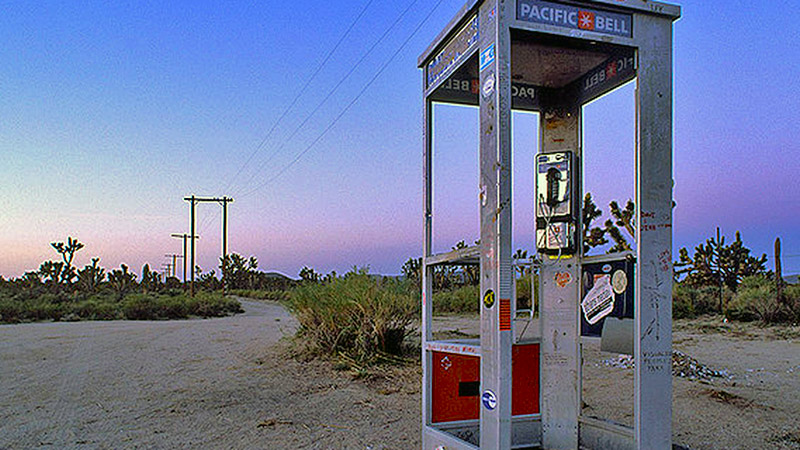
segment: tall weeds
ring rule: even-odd
[[[359,363],[369,362],[381,353],[400,354],[403,342],[418,312],[418,305],[412,293],[403,282],[389,279],[376,279],[368,275],[365,269],[355,269],[343,276],[333,278],[323,283],[309,282],[295,288],[289,292],[287,306],[300,324],[298,335],[305,343],[307,349],[313,352],[333,354],[343,354]]]

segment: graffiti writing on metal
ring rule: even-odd
[[[476,14],[472,19],[467,22],[461,29],[427,65],[426,76],[427,86],[430,86],[438,81],[449,68],[459,63],[478,41],[478,19]]]

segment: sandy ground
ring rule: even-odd
[[[725,323],[710,318],[706,319],[675,321],[673,328],[674,349],[687,354],[709,369],[728,372],[726,377],[712,377],[707,380],[692,380],[682,377],[673,377],[673,441],[685,447],[700,450],[800,449],[800,327],[760,327],[755,324]],[[584,362],[582,368],[583,414],[611,420],[629,426],[633,426],[633,368],[616,367],[619,355],[601,352],[597,342],[587,342],[584,346]],[[478,336],[480,326],[476,316],[434,317],[434,337]],[[523,321],[516,321],[517,334],[525,330],[524,337],[537,337],[538,325],[535,320],[525,329]]]
[[[338,372],[326,361],[300,361],[287,356],[287,343],[280,339],[295,330],[295,321],[277,304],[242,301],[247,313],[221,319],[156,322],[95,322],[0,325],[0,448],[244,448],[411,449],[419,447],[420,374],[418,365],[381,370],[372,380],[354,380],[348,372]],[[675,347],[711,368],[728,370],[733,378],[713,380],[711,384],[674,377],[674,441],[693,449],[800,449],[800,332],[680,321],[675,325]],[[584,359],[584,413],[628,423],[632,420],[632,369],[609,367],[602,361],[616,357],[589,345]],[[437,319],[435,328],[454,335],[474,335],[477,320],[461,317]]]
[[[287,358],[279,339],[295,329],[296,323],[278,304],[242,302],[247,313],[219,319],[155,322],[126,321],[0,325],[0,449],[53,448],[315,448],[350,449],[413,448],[418,441],[418,384],[399,382],[390,378],[369,382],[354,380],[345,372],[336,372],[325,362],[301,362]]]

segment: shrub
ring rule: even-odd
[[[789,321],[795,319],[795,315],[791,309],[778,301],[774,281],[763,275],[755,275],[744,278],[730,304],[726,316],[731,319],[744,320],[760,320],[766,323],[772,323]]]
[[[18,322],[22,320],[22,310],[20,306],[20,302],[7,298],[2,298],[0,301],[0,323],[6,322],[9,323],[14,323]]]
[[[796,284],[792,285],[789,285],[784,289],[784,293],[792,311],[794,316],[792,320],[797,323],[800,323],[800,284]]]
[[[691,318],[705,314],[713,314],[719,312],[719,288],[706,286],[702,287],[695,287],[685,282],[673,284],[673,318]],[[723,305],[729,305],[733,295],[727,288],[723,288]]]
[[[433,306],[435,314],[446,313],[478,313],[480,310],[480,288],[476,285],[471,286],[467,285],[455,289],[439,291],[433,293]]]
[[[467,285],[452,289],[436,291],[433,294],[433,306],[434,314],[451,314],[480,313],[481,300],[480,287],[477,285]],[[516,279],[518,305],[522,308],[529,309],[531,306],[531,298],[532,294],[530,285],[532,277],[526,276]],[[534,276],[534,286],[535,292],[538,292],[538,276]],[[534,307],[538,304],[534,301]],[[536,308],[533,309],[537,313]]]
[[[311,352],[342,353],[360,363],[370,362],[381,352],[396,354],[400,353],[408,328],[417,316],[418,305],[404,283],[388,279],[377,280],[369,276],[364,269],[355,269],[341,277],[334,277],[325,283],[304,283],[289,292],[288,307],[300,324],[297,336],[307,338],[308,348]]]
[[[217,293],[199,293],[196,297],[192,298],[182,293],[170,292],[160,295],[154,293],[146,294],[138,293],[125,296],[122,301],[117,301],[115,292],[108,291],[95,294],[84,300],[76,301],[59,294],[46,294],[33,298],[0,296],[0,322],[11,322],[53,320],[112,320],[119,319],[142,320],[177,319],[187,318],[192,315],[206,317],[216,317],[243,311],[240,302]]]
[[[288,300],[288,293],[286,290],[278,289],[234,289],[227,292],[231,295],[254,299],[281,302]]]
[[[122,311],[125,318],[129,320],[154,320],[158,318],[157,311],[158,310],[157,301],[155,297],[151,295],[141,294],[133,294],[133,295],[126,296],[122,302]]]
[[[157,312],[158,318],[167,319],[179,319],[188,318],[190,309],[189,305],[185,298],[183,298],[176,296],[159,296],[157,299]]]
[[[93,320],[113,320],[123,318],[118,304],[106,301],[101,298],[94,297],[76,304],[73,309],[72,312],[82,319]]]
[[[200,292],[193,298],[187,297],[188,314],[203,317],[217,317],[229,314],[243,312],[241,305],[237,300],[226,297],[218,293]]]

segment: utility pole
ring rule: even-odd
[[[173,267],[171,264],[167,263],[161,266],[162,270],[166,271],[165,272],[165,278],[168,278],[170,275],[170,268]]]
[[[193,195],[183,199],[190,202],[190,216],[191,228],[190,237],[191,243],[190,260],[191,272],[190,295],[194,297],[194,283],[195,273],[194,268],[195,246],[194,242],[195,236],[195,204],[202,202],[216,202],[222,205],[223,209],[222,238],[222,255],[223,261],[227,254],[227,204],[234,200],[226,196],[220,197],[198,197]],[[227,287],[223,273],[223,288]]]
[[[173,277],[177,277],[177,259],[182,258],[184,258],[180,255],[176,254],[165,254],[165,257],[171,257],[172,259],[172,275]]]
[[[720,314],[724,314],[723,301],[723,283],[721,262],[721,243],[720,228],[716,227],[717,261],[718,280],[719,286],[719,310]]]
[[[185,284],[187,280],[187,256],[186,258],[187,250],[187,240],[191,235],[184,233],[178,234],[180,233],[173,233],[170,237],[178,238],[182,238],[183,242],[183,255],[181,258],[183,261],[183,283]],[[199,239],[201,236],[194,236],[195,239]]]

